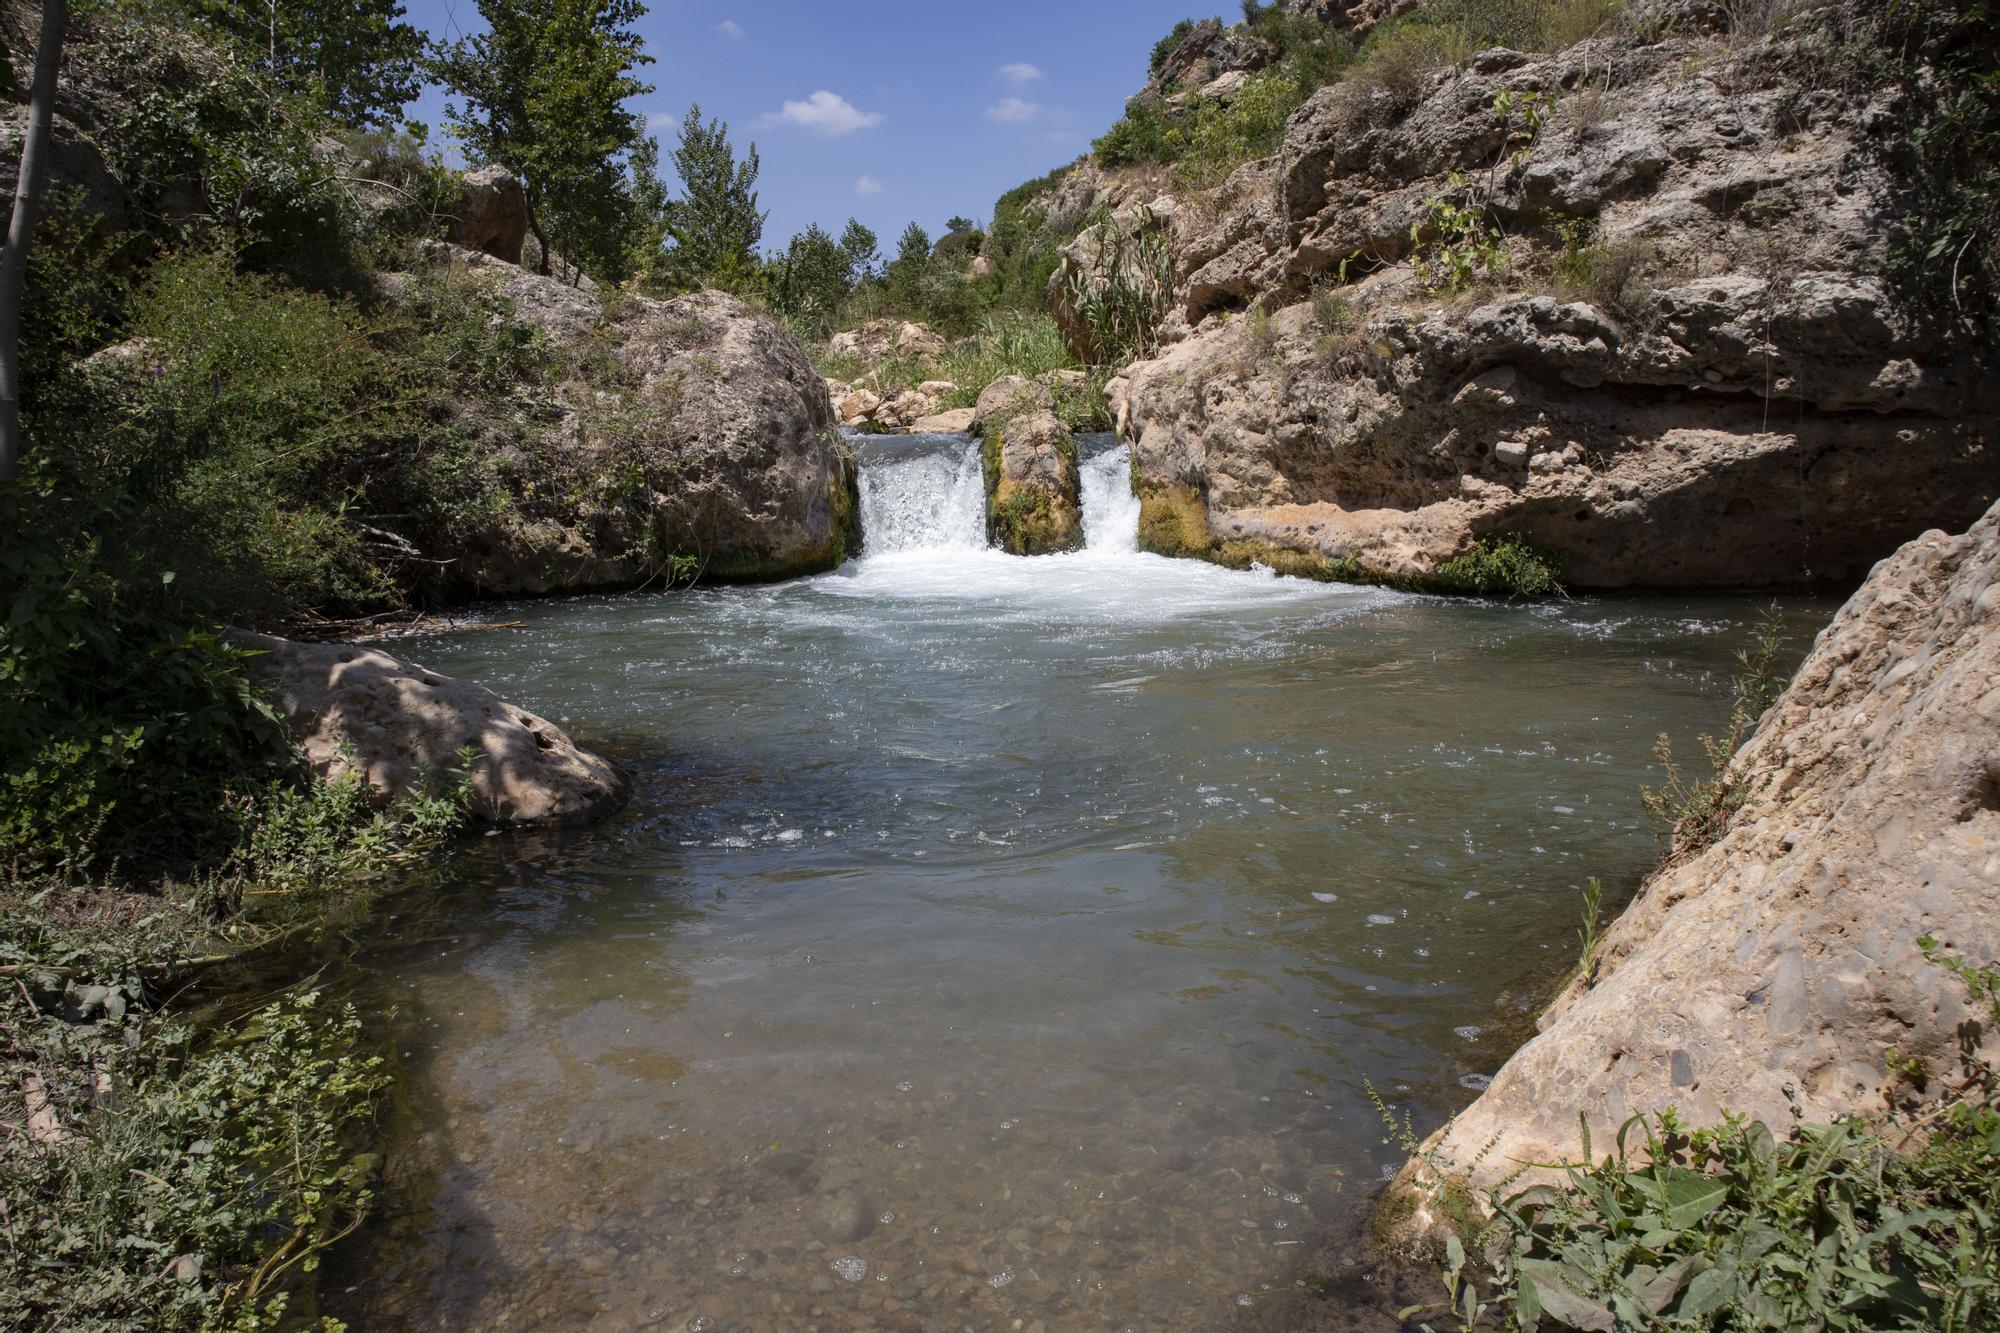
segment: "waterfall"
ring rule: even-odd
[[[1081,467],[1081,504],[1087,550],[1109,554],[1129,554],[1138,552],[1139,501],[1132,491],[1130,454],[1126,446],[1117,443],[1083,460]]]
[[[872,443],[860,469],[860,494],[865,550],[868,555],[925,549],[983,549],[987,544],[984,515],[984,485],[977,443],[964,436],[917,436],[894,442]]]
[[[984,482],[978,441],[962,434],[869,439],[862,449],[860,487],[865,553],[868,557],[918,551],[986,551]],[[1080,490],[1087,551],[1094,556],[1137,555],[1138,501],[1131,491],[1128,449],[1108,436],[1081,437]]]

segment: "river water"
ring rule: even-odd
[[[506,608],[524,626],[407,641],[397,650],[555,717],[638,775],[630,807],[588,830],[488,836],[459,861],[452,892],[417,908],[363,960],[363,986],[396,1011],[413,1127],[395,1153],[386,1207],[336,1301],[361,1329],[1194,1329],[1250,1323],[1291,1290],[1315,1237],[1351,1224],[1400,1157],[1367,1094],[1370,1085],[1425,1132],[1475,1095],[1571,959],[1585,878],[1621,901],[1660,849],[1637,801],[1658,733],[1691,739],[1726,712],[1729,674],[1760,607],[1745,599],[1658,597],[1503,605],[1316,584],[1141,555],[1123,453],[1085,459],[1085,551],[1021,560],[985,548],[977,454],[962,436],[864,443],[865,556],[835,574],[776,586],[574,599]],[[1790,606],[1797,651],[1826,607]]]

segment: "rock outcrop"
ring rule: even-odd
[[[1007,553],[1026,556],[1059,553],[1083,546],[1079,463],[1075,442],[1053,410],[1053,397],[1046,384],[1008,375],[988,386],[973,411],[971,429],[982,436],[989,540]]]
[[[1916,1092],[1886,1065],[1889,1051],[1913,1058],[1934,1077],[1956,1073],[1960,1041],[1970,1039],[2000,1057],[2000,1033],[1979,1030],[1959,981],[1925,959],[1917,941],[1925,935],[1980,964],[2000,957],[2000,586],[2000,505],[1960,537],[1929,531],[1881,563],[1820,636],[1792,682],[1738,756],[1748,796],[1719,842],[1655,875],[1603,938],[1593,976],[1573,981],[1542,1018],[1540,1032],[1506,1063],[1489,1087],[1437,1140],[1442,1160],[1486,1187],[1528,1165],[1577,1155],[1579,1114],[1605,1144],[1628,1115],[1672,1105],[1688,1124],[1712,1123],[1733,1110],[1782,1128],[1796,1109],[1811,1122],[1849,1115],[1878,1120]],[[1414,1162],[1396,1188],[1426,1195],[1430,1170]]]
[[[678,580],[769,580],[831,570],[860,547],[858,480],[852,456],[839,435],[825,385],[800,348],[776,322],[726,293],[706,292],[660,301],[623,293],[610,302],[590,288],[539,276],[488,256],[449,246],[440,255],[488,288],[510,317],[541,329],[560,352],[579,361],[578,375],[537,396],[536,407],[553,419],[534,435],[499,444],[512,493],[506,508],[453,552],[447,578],[457,590],[487,595],[537,594]]]
[[[467,773],[478,813],[499,824],[573,823],[601,813],[621,802],[630,784],[614,764],[577,746],[557,725],[502,700],[480,684],[440,676],[379,650],[357,645],[300,643],[258,634],[238,633],[237,645],[261,654],[248,662],[253,678],[266,687],[313,768],[326,777],[356,773],[386,797],[394,798],[455,768],[462,750],[473,752]]]
[[[448,232],[454,243],[518,266],[529,231],[529,214],[525,192],[519,180],[504,167],[490,166],[460,177],[458,202]]]
[[[1136,445],[1139,487],[1153,503],[1196,504],[1213,539],[1256,541],[1393,577],[1421,576],[1485,538],[1513,534],[1567,561],[1567,581],[1579,587],[1850,584],[1898,543],[1931,526],[1964,527],[2000,488],[2000,379],[1988,344],[1882,277],[1878,241],[1902,211],[1901,167],[1884,145],[1896,93],[1862,106],[1799,75],[1814,51],[1783,36],[1751,46],[1674,33],[1597,39],[1546,57],[1496,50],[1413,84],[1357,79],[1322,89],[1293,115],[1276,157],[1243,166],[1220,187],[1126,219],[1128,238],[1165,226],[1175,268],[1157,356],[1128,367],[1112,387],[1121,433]],[[1494,225],[1463,291],[1441,277],[1436,203],[1462,203]],[[1065,271],[1101,282],[1111,268],[1101,228],[1072,245]],[[1067,335],[1088,344],[1089,327],[1051,290]]]

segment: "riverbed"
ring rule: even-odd
[[[1585,881],[1598,876],[1614,908],[1661,852],[1638,799],[1662,731],[1688,753],[1727,713],[1731,674],[1764,603],[1723,597],[1603,597],[1509,605],[1314,583],[1140,554],[1124,454],[1093,440],[1084,459],[1086,550],[1022,560],[986,548],[977,455],[964,436],[863,443],[864,555],[838,572],[787,584],[525,603],[493,617],[522,627],[426,636],[397,651],[549,715],[636,773],[632,804],[587,830],[484,837],[457,863],[452,889],[361,960],[361,987],[395,1010],[412,1127],[396,1146],[384,1212],[336,1302],[365,1329],[1183,1329],[1232,1327],[1292,1289],[1314,1238],[1353,1221],[1403,1157],[1370,1092],[1425,1133],[1477,1093],[1576,954]],[[1796,654],[1827,608],[1803,601],[1784,607]]]

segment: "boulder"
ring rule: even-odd
[[[1030,406],[987,419],[982,455],[985,467],[989,540],[1011,555],[1051,554],[1080,548],[1084,541],[1081,516],[1080,475],[1076,445],[1066,428],[1047,406]]]
[[[302,643],[246,632],[232,636],[239,646],[260,654],[248,661],[252,677],[266,688],[312,767],[326,777],[355,773],[391,799],[454,768],[461,750],[472,749],[469,777],[477,811],[488,820],[512,824],[568,823],[589,818],[614,807],[628,791],[628,780],[614,764],[577,746],[559,726],[502,700],[480,684],[440,676],[380,650],[359,645]]]
[[[1540,1032],[1503,1065],[1490,1086],[1432,1142],[1449,1173],[1488,1187],[1526,1167],[1576,1157],[1581,1115],[1597,1144],[1609,1144],[1627,1116],[1672,1105],[1687,1125],[1715,1124],[1727,1112],[1745,1113],[1782,1133],[1796,1111],[1813,1123],[1854,1115],[1875,1122],[1919,1099],[1918,1089],[1887,1066],[1889,1052],[1914,1058],[1932,1079],[1956,1075],[1961,1040],[2000,1058],[2000,1033],[1980,1030],[1960,982],[1924,957],[1917,939],[1934,936],[1947,951],[1986,964],[2000,954],[2000,590],[2000,505],[1958,537],[1929,531],[1883,561],[1819,636],[1793,681],[1737,756],[1747,796],[1720,841],[1659,871],[1604,936],[1594,972],[1574,980],[1541,1017]],[[1424,1205],[1439,1181],[1421,1162],[1410,1165],[1392,1194],[1417,1231],[1439,1224]]]
[[[462,175],[459,181],[459,193],[449,230],[450,241],[518,266],[523,256],[523,246],[529,231],[529,215],[525,193],[519,180],[506,168],[495,165]]]
[[[922,417],[912,422],[910,428],[913,433],[965,433],[971,430],[975,408],[962,408],[945,411]]]
[[[44,216],[51,200],[76,208],[79,218],[105,237],[122,229],[129,223],[127,194],[92,137],[60,113],[52,117],[43,206]],[[13,106],[0,115],[0,218],[12,215],[27,116],[26,106]]]
[[[534,392],[536,414],[550,421],[542,436],[517,449],[507,470],[512,502],[450,556],[446,577],[457,592],[516,595],[640,585],[673,577],[731,581],[775,579],[829,570],[860,548],[858,478],[824,382],[795,341],[775,321],[726,293],[706,292],[660,301],[625,293],[610,307],[595,293],[453,245],[434,253],[478,277],[514,317],[537,327],[592,376]]]
[[[948,349],[944,339],[920,323],[885,319],[871,321],[856,329],[837,332],[829,339],[828,348],[833,354],[855,357],[872,364],[895,358],[914,359],[938,355]]]
[[[989,426],[1000,423],[1019,413],[1036,410],[1053,412],[1054,398],[1047,386],[1018,375],[1007,375],[993,381],[981,393],[975,404],[969,428],[975,434],[984,433]]]

